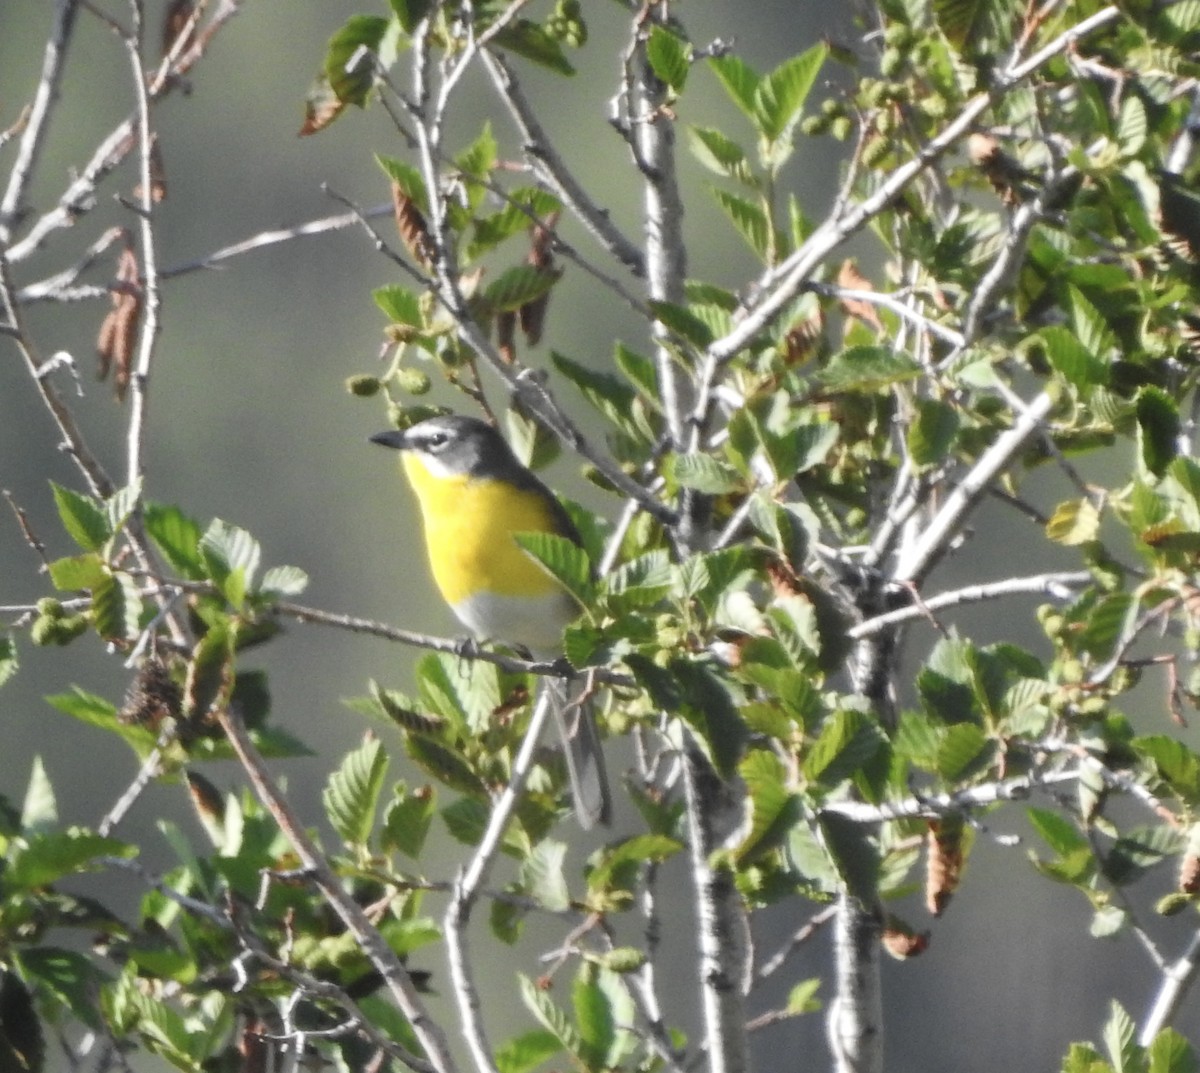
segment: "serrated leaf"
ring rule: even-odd
[[[115,724],[117,715],[117,707],[104,698],[76,687],[72,687],[72,692],[48,696],[44,699],[52,706],[65,713],[92,725],[108,728]]]
[[[50,946],[23,946],[15,950],[23,976],[36,984],[37,988],[50,994],[84,1024],[97,1029],[101,1026],[94,1000],[96,994],[106,978],[90,958],[76,951]]]
[[[634,418],[638,403],[638,396],[629,384],[610,374],[593,369],[557,351],[551,351],[551,359],[556,369],[571,381],[589,403],[619,428],[638,438],[645,438],[645,433]]]
[[[35,756],[32,762],[30,775],[19,821],[19,829],[27,834],[42,833],[55,827],[58,822],[58,808],[53,788],[40,756]]]
[[[506,270],[486,289],[483,296],[490,310],[494,312],[515,311],[547,294],[561,275],[560,270],[530,265],[521,265]]]
[[[786,787],[787,774],[782,762],[774,753],[764,750],[754,750],[739,764],[739,771],[746,786],[750,808],[750,825],[735,852],[738,865],[746,865],[780,846],[800,817],[800,799]]]
[[[759,130],[768,141],[775,141],[788,132],[797,119],[827,55],[828,49],[824,44],[817,44],[806,51],[785,61],[759,81],[754,90],[753,117]]]
[[[521,866],[519,874],[522,886],[550,912],[563,912],[570,907],[570,896],[565,877],[564,868],[567,847],[566,843],[546,839],[537,845]]]
[[[1072,331],[1061,325],[1053,325],[1042,329],[1038,334],[1050,364],[1076,389],[1086,391],[1094,386],[1108,384],[1108,367],[1093,352],[1083,345]]]
[[[428,215],[429,210],[428,197],[423,175],[419,169],[403,160],[376,153],[376,162],[392,182],[397,185],[406,198],[414,202],[423,215]]]
[[[205,576],[203,560],[198,550],[202,532],[197,522],[183,513],[177,506],[148,502],[144,506],[143,516],[146,530],[172,568],[189,580],[197,580]]]
[[[822,812],[818,818],[823,843],[843,884],[852,895],[867,904],[872,904],[875,900],[880,865],[879,852],[866,827],[834,812]]]
[[[451,835],[462,844],[469,846],[477,846],[486,830],[490,815],[488,808],[480,801],[470,798],[462,798],[443,809],[441,813],[442,819]]]
[[[670,456],[666,469],[668,480],[679,486],[693,489],[709,495],[722,495],[736,490],[742,484],[737,475],[709,454],[696,453]]]
[[[937,753],[937,773],[948,781],[959,780],[986,755],[990,756],[993,746],[979,727],[972,723],[957,723],[944,729]]]
[[[1089,498],[1060,503],[1046,525],[1046,536],[1054,542],[1068,546],[1076,546],[1090,542],[1097,537],[1100,523],[1100,513]]]
[[[529,1073],[563,1050],[562,1043],[555,1034],[544,1029],[529,1031],[506,1042],[498,1048],[495,1057],[497,1073]]]
[[[938,464],[946,459],[956,439],[960,425],[959,411],[949,404],[937,399],[920,399],[917,404],[917,417],[909,427],[906,438],[908,449],[915,465],[924,467]]]
[[[215,518],[199,541],[199,550],[209,577],[216,583],[232,606],[239,609],[243,606],[246,592],[251,589],[261,558],[261,546],[248,531]]]
[[[1155,1037],[1147,1049],[1148,1065],[1147,1073],[1196,1073],[1200,1066],[1195,1052],[1187,1039],[1172,1028],[1164,1028]]]
[[[327,47],[323,73],[334,96],[344,104],[365,105],[368,96],[375,83],[376,73],[374,56],[358,57],[359,49],[366,49],[372,54],[377,52],[388,29],[388,20],[378,16],[353,15],[331,38]]]
[[[714,339],[711,328],[706,322],[684,306],[664,301],[652,300],[648,304],[656,320],[681,339],[699,348],[707,347]]]
[[[1137,1030],[1135,1022],[1118,1002],[1112,1001],[1110,1008],[1110,1016],[1103,1029],[1103,1040],[1115,1073],[1141,1073],[1141,1050],[1136,1041]]]
[[[394,849],[415,859],[419,858],[435,812],[437,800],[436,791],[431,787],[424,787],[408,793],[403,786],[397,786],[397,797],[386,808],[381,839],[381,848],[386,852]]]
[[[646,57],[656,77],[677,93],[681,92],[685,84],[690,67],[689,48],[686,43],[669,30],[658,24],[653,24],[646,45]]]
[[[283,565],[270,568],[265,572],[259,587],[260,593],[274,598],[299,595],[307,588],[309,577],[301,568],[289,565]]]
[[[92,605],[94,625],[100,637],[106,640],[122,642],[131,640],[137,636],[143,606],[140,592],[134,580],[122,570],[106,575],[92,588]]]
[[[765,260],[771,253],[773,246],[770,225],[765,213],[760,205],[718,187],[710,187],[712,195],[735,228],[756,255]]]
[[[717,174],[748,185],[753,184],[753,176],[745,150],[721,131],[716,128],[693,126],[688,128],[692,152],[701,164]]]
[[[1178,454],[1181,429],[1181,422],[1178,407],[1174,399],[1166,391],[1151,385],[1145,385],[1139,389],[1134,403],[1139,433],[1140,454],[1148,472],[1160,477]]]
[[[357,749],[347,755],[338,769],[330,776],[323,794],[323,804],[332,826],[348,845],[359,847],[365,846],[373,829],[377,806],[389,760],[379,739],[370,738]]]
[[[423,327],[423,316],[418,296],[405,287],[396,284],[392,284],[375,289],[371,294],[376,304],[392,323],[417,328]]]
[[[709,667],[678,657],[671,660],[669,666],[681,693],[680,713],[697,733],[718,773],[725,777],[732,775],[740,758],[746,735],[746,729],[726,686]]]
[[[0,634],[0,687],[16,675],[19,666],[18,653],[12,636],[8,634]]]
[[[882,347],[862,346],[849,348],[834,358],[819,374],[819,379],[826,388],[832,391],[858,391],[871,393],[890,389],[893,385],[917,379],[924,373],[920,364],[907,355]]]
[[[565,1013],[553,1001],[550,997],[522,972],[518,977],[521,996],[526,1007],[534,1016],[559,1042],[572,1055],[579,1055],[582,1040]]]
[[[389,5],[405,33],[412,34],[421,20],[427,16],[435,7],[435,0],[389,0]]]
[[[55,560],[48,565],[48,574],[56,589],[69,592],[90,589],[103,583],[108,574],[102,558],[97,553],[87,553],[82,555]]]
[[[99,551],[113,534],[104,505],[97,500],[51,482],[52,491],[60,519],[69,536],[85,551]]]
[[[556,534],[544,532],[524,532],[514,534],[515,541],[546,569],[549,574],[562,584],[580,604],[584,609],[593,605],[595,592],[590,561],[584,549],[568,538]]]
[[[548,69],[566,76],[574,76],[575,70],[568,60],[559,42],[548,34],[542,26],[529,20],[519,19],[510,23],[494,36],[493,43],[498,47],[507,49]]]
[[[826,720],[817,739],[812,745],[802,765],[806,778],[817,781],[828,787],[834,787],[855,774],[880,749],[881,741],[879,729],[864,713],[851,709],[843,709],[835,712]]]
[[[65,831],[54,831],[13,840],[8,850],[7,865],[4,875],[6,889],[10,892],[48,886],[65,877],[93,869],[89,866],[99,857],[111,856],[129,858],[136,854],[136,848],[112,838],[105,837],[79,828],[71,828]]]
[[[756,92],[761,78],[746,63],[733,53],[725,55],[711,58],[709,64],[734,104],[752,121],[756,121]]]
[[[1148,122],[1145,107],[1138,96],[1131,94],[1123,97],[1115,134],[1123,155],[1128,157],[1136,155],[1144,146],[1148,131]]]
[[[1028,818],[1035,830],[1050,847],[1058,854],[1064,856],[1079,850],[1091,850],[1087,839],[1074,824],[1057,813],[1049,810],[1031,806],[1027,811]]]
[[[616,1030],[612,1008],[607,995],[596,978],[597,974],[595,967],[584,965],[575,979],[572,989],[572,1002],[582,1044],[580,1056],[586,1069],[607,1068],[605,1059],[614,1042]]]

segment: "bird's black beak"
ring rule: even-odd
[[[408,445],[405,433],[399,430],[389,430],[370,436],[370,442],[384,446],[400,450],[405,449]]]

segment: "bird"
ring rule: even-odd
[[[504,438],[492,425],[471,416],[452,414],[427,418],[403,430],[390,430],[370,436],[371,442],[401,451],[401,467],[420,507],[428,561],[437,589],[457,619],[479,640],[502,642],[548,660],[562,656],[563,629],[578,617],[581,609],[569,592],[515,540],[514,533],[532,532],[554,533],[582,546],[580,534],[556,496],[515,455]],[[591,698],[580,699],[568,679],[546,677],[542,682],[562,739],[576,818],[583,829],[610,822],[611,797]]]

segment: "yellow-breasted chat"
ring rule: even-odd
[[[554,494],[526,467],[519,462],[502,436],[486,422],[463,415],[434,416],[402,431],[388,431],[372,436],[370,441],[402,451],[401,465],[420,505],[428,559],[437,588],[457,618],[478,638],[516,645],[543,659],[561,655],[562,631],[581,611],[569,593],[513,538],[517,532],[549,532],[581,544],[578,532]],[[608,821],[611,804],[603,757],[590,701],[573,701],[568,681],[548,677],[542,682],[563,740],[576,817],[585,829]]]

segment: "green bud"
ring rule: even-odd
[[[64,613],[64,608],[60,600],[54,597],[47,596],[38,600],[36,607],[40,615],[53,619],[61,618]]]
[[[806,115],[801,121],[799,127],[802,134],[806,136],[813,137],[827,133],[830,123],[828,117],[821,115]]]
[[[425,395],[431,388],[431,379],[424,371],[409,367],[403,367],[396,372],[396,381],[401,390],[415,396]]]
[[[889,48],[900,49],[906,49],[910,47],[914,36],[912,29],[908,26],[901,23],[890,23],[884,31],[884,42]]]
[[[835,119],[831,122],[830,132],[834,138],[840,141],[847,141],[852,132],[852,121],[847,117],[843,116]]]
[[[887,48],[882,55],[880,62],[880,71],[886,78],[895,78],[903,68],[904,55],[899,49]]]
[[[350,394],[360,397],[371,397],[378,393],[381,385],[377,377],[367,374],[359,374],[347,378],[344,385]]]
[[[1081,683],[1084,678],[1084,670],[1082,662],[1077,659],[1068,659],[1063,662],[1060,669],[1060,680],[1064,683],[1072,684]]]
[[[1193,899],[1189,896],[1180,892],[1171,892],[1159,899],[1155,906],[1155,911],[1163,916],[1172,916],[1184,910],[1192,903]]]
[[[31,628],[30,634],[33,644],[40,646],[45,646],[56,643],[56,639],[60,621],[56,618],[43,615],[36,619]]]
[[[838,98],[828,98],[821,103],[821,113],[826,116],[832,119],[846,114],[844,102]]]

